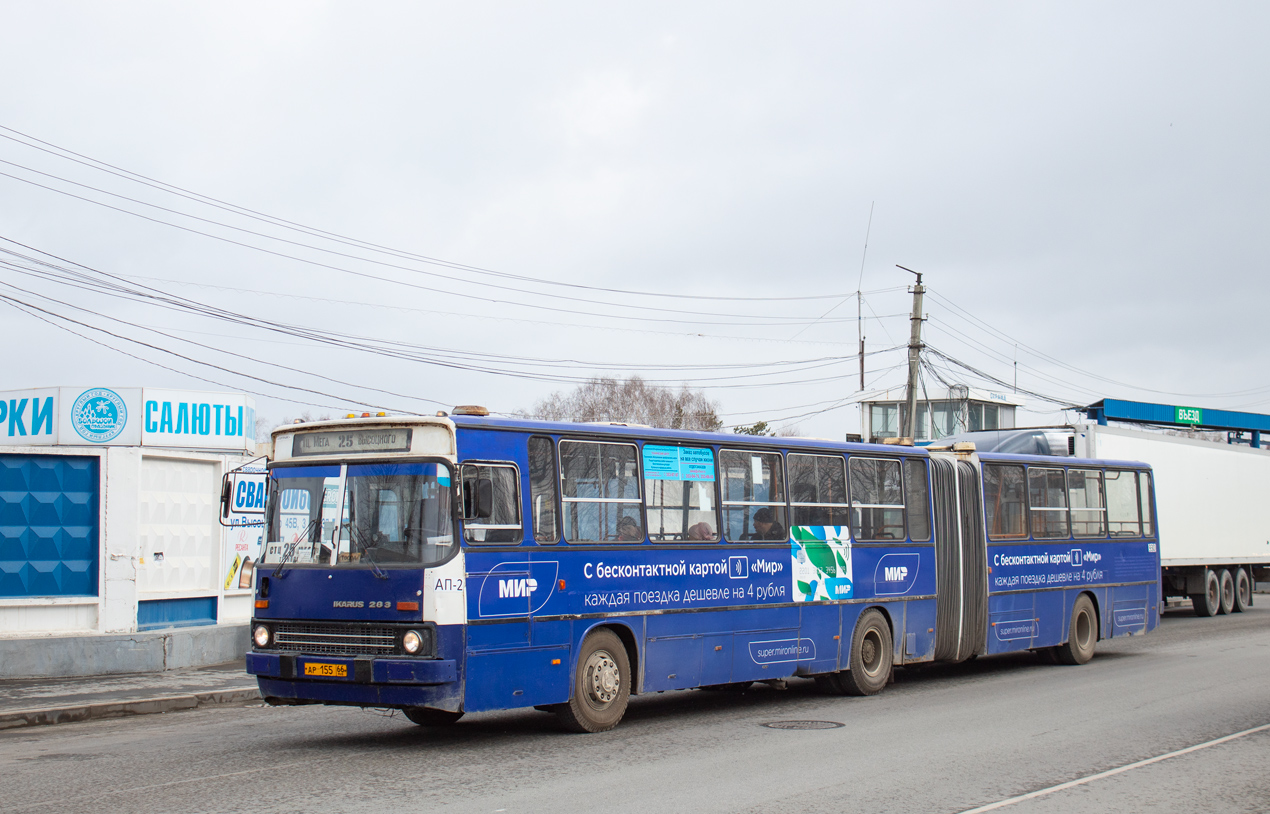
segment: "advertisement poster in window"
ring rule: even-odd
[[[255,566],[260,558],[264,534],[264,506],[267,483],[267,474],[263,465],[250,465],[241,468],[232,485],[229,512],[224,521],[224,574],[223,587],[226,592],[252,591]]]

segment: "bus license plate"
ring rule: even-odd
[[[348,676],[347,665],[340,664],[318,663],[305,663],[304,668],[304,675],[309,676],[336,677],[344,678]]]

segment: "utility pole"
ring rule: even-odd
[[[875,201],[871,203],[870,211],[867,225],[860,271],[857,287],[857,318],[859,345],[859,357],[860,391],[863,392],[865,388],[865,337],[863,333],[862,310],[862,283],[867,253],[868,241],[871,234],[871,224]],[[862,413],[861,420],[862,428],[864,423],[864,418]]]
[[[862,311],[862,292],[857,291],[857,317],[859,344],[859,361],[860,391],[862,392],[865,388],[865,338],[863,334]]]
[[[916,422],[916,392],[918,377],[921,343],[922,306],[925,289],[922,283],[922,274],[897,264],[897,267],[916,275],[916,283],[912,290],[914,298],[911,320],[911,331],[909,347],[909,367],[906,391],[906,413],[902,437],[915,438]]]

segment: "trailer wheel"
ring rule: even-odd
[[[1220,583],[1220,605],[1219,614],[1227,614],[1233,612],[1235,601],[1235,591],[1233,578],[1229,570],[1222,568],[1218,574],[1218,578]]]
[[[1217,615],[1220,611],[1220,582],[1216,572],[1207,569],[1205,577],[1205,592],[1201,594],[1192,594],[1191,598],[1195,616],[1210,617]]]
[[[454,712],[422,707],[407,707],[402,710],[406,718],[416,725],[425,726],[441,726],[453,724],[463,717],[463,712]]]
[[[1098,624],[1093,604],[1087,594],[1080,594],[1073,606],[1067,642],[1055,648],[1055,653],[1061,663],[1069,665],[1085,664],[1093,657],[1098,637]]]
[[[853,635],[849,660],[849,671],[836,673],[847,694],[858,696],[872,695],[881,692],[889,682],[893,663],[893,642],[889,625],[884,615],[874,607],[863,613],[858,621]]]
[[[1234,612],[1243,612],[1253,605],[1251,580],[1245,568],[1239,567],[1236,571],[1234,577]]]
[[[592,733],[610,730],[619,723],[627,707],[631,685],[631,676],[628,656],[620,638],[610,630],[600,629],[589,634],[583,642],[579,654],[571,699],[556,709],[561,726],[567,730],[582,733]]]

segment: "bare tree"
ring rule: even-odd
[[[690,389],[685,383],[679,391],[649,385],[636,375],[623,380],[608,378],[592,379],[571,392],[556,392],[539,402],[526,414],[530,417],[545,420],[579,422],[616,422],[640,424],[663,428],[709,431],[718,431],[722,426],[717,403],[710,400],[700,391]]]
[[[787,425],[777,428],[770,425],[765,421],[759,421],[752,425],[743,425],[734,427],[733,432],[737,434],[774,437],[801,437],[801,432],[795,425]]]
[[[310,412],[306,411],[294,418],[285,416],[280,422],[274,422],[266,417],[258,416],[256,420],[255,433],[257,443],[270,441],[272,430],[277,427],[294,423],[297,418],[302,421],[307,422],[316,420],[321,421],[329,420],[332,416],[324,414],[314,419]]]

